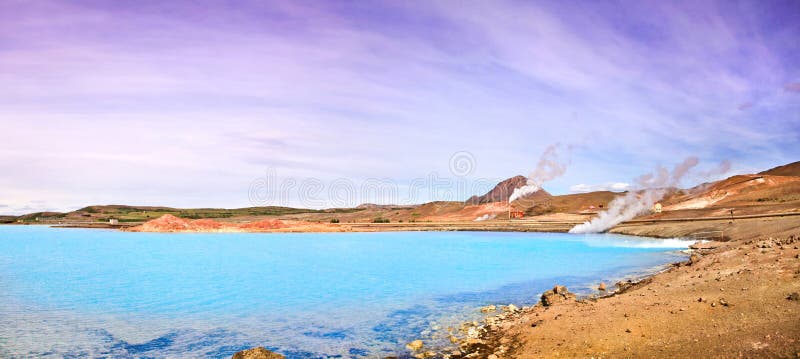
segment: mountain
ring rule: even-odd
[[[475,195],[466,200],[465,204],[470,205],[474,205],[488,203],[507,201],[515,189],[524,186],[527,182],[527,178],[520,175],[518,175],[507,179],[499,183],[491,190],[485,194],[480,196]],[[532,195],[538,197],[545,196],[550,196],[550,194],[543,190],[540,190]]]

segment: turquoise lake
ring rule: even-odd
[[[229,357],[238,350],[261,345],[292,358],[367,357],[405,354],[404,344],[415,339],[442,340],[447,328],[465,320],[481,319],[479,307],[488,304],[534,305],[540,293],[557,283],[587,294],[590,286],[648,274],[682,258],[689,241],[649,239],[615,235],[581,235],[546,233],[478,232],[414,232],[291,234],[176,234],[130,233],[107,230],[52,228],[41,226],[0,226],[0,357]]]

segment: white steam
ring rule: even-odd
[[[629,192],[623,196],[615,198],[609,205],[607,209],[591,220],[573,227],[569,233],[595,233],[604,232],[618,224],[631,219],[646,212],[667,193],[667,188],[677,186],[682,178],[695,166],[699,163],[697,157],[688,157],[674,168],[672,172],[662,167],[658,167],[655,173],[642,175],[636,180],[641,189]]]
[[[564,174],[567,168],[567,163],[561,160],[558,153],[560,146],[559,144],[552,144],[545,149],[534,171],[530,173],[524,186],[514,189],[508,201],[510,203],[518,199],[532,194],[540,190],[543,183],[556,178]]]
[[[482,216],[477,217],[474,221],[484,221],[496,218],[496,214],[485,214]]]
[[[730,170],[732,166],[731,162],[728,160],[723,160],[716,166],[706,171],[703,171],[698,174],[703,180],[715,179],[720,176],[727,174]]]

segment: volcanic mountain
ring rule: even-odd
[[[468,205],[473,205],[496,202],[507,201],[515,189],[524,186],[527,182],[527,178],[520,175],[518,175],[507,179],[499,183],[491,190],[485,194],[480,196],[472,196],[464,203]],[[542,189],[527,197],[543,198],[552,196],[546,191]]]

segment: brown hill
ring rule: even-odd
[[[762,175],[783,176],[800,176],[800,161],[792,163],[777,167],[758,173]]]
[[[758,175],[737,175],[726,179],[708,184],[704,184],[685,191],[679,191],[665,201],[668,206],[664,209],[671,210],[696,209],[724,206],[745,206],[763,204],[770,202],[788,203],[800,200],[800,177],[788,176]]]
[[[545,200],[540,202],[527,210],[529,214],[534,215],[550,213],[592,213],[600,211],[606,208],[611,201],[618,196],[625,194],[608,191],[597,191],[595,192],[581,193],[557,196],[552,196]]]

